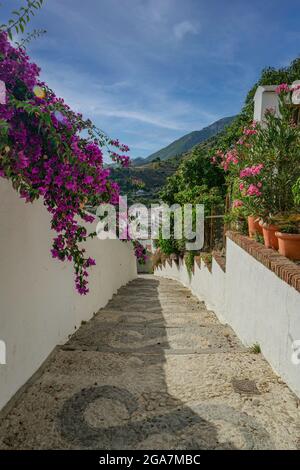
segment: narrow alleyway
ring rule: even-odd
[[[300,433],[298,400],[273,372],[261,354],[255,354],[243,347],[231,329],[219,323],[216,316],[177,282],[145,275],[140,277],[121,289],[104,309],[100,310],[92,320],[81,327],[66,345],[59,347],[41,374],[24,393],[0,425],[0,448],[5,449],[38,449],[43,448],[78,449],[270,449],[275,448],[296,449],[300,444]]]

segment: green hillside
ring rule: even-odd
[[[188,148],[179,154],[173,153],[169,158],[151,157],[144,159],[138,159],[138,165],[134,164],[127,169],[114,166],[110,166],[112,178],[119,184],[121,190],[121,194],[127,195],[129,203],[138,202],[148,205],[154,202],[158,202],[161,200],[160,193],[169,178],[176,172],[179,167],[185,160],[190,158],[191,149],[197,148],[200,146],[211,146],[216,136],[223,132],[232,122],[234,118],[230,117],[226,117],[214,123],[201,131],[196,131],[184,136],[171,144],[168,148],[178,149],[177,143],[181,141],[181,148]],[[153,156],[164,151],[164,148]],[[198,138],[202,139],[200,145]]]
[[[142,166],[132,166],[128,168],[111,168],[111,174],[113,179],[119,184],[122,195],[127,195],[129,203],[137,202],[144,203],[147,205],[159,201],[159,192],[165,184],[168,178],[174,174],[182,161],[182,157],[175,157],[165,161],[151,162]]]
[[[139,158],[133,161],[134,166],[141,166],[158,159],[162,160],[166,160],[172,157],[177,156],[189,151],[196,145],[200,143],[205,141],[211,137],[216,135],[222,131],[226,126],[230,125],[234,118],[235,117],[225,117],[198,131],[194,131],[188,134],[187,134],[173,142],[166,147],[152,154],[148,157],[144,159]]]

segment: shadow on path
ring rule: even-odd
[[[226,339],[219,336],[217,324],[206,324],[200,328],[197,316],[199,308],[196,303],[179,284],[144,275],[123,288],[95,318],[77,332],[65,347],[64,351],[92,351],[98,355],[100,377],[102,365],[109,359],[111,363],[111,374],[109,382],[87,387],[71,395],[64,403],[58,414],[57,428],[63,439],[75,448],[126,449],[144,448],[164,449],[234,449],[239,441],[244,448],[256,448],[262,440],[267,448],[273,447],[268,435],[253,418],[225,404],[219,403],[194,402],[192,397],[182,401],[168,391],[165,368],[167,359],[180,359],[178,366],[186,365],[191,356],[201,361],[201,355],[207,351],[213,352],[207,343],[218,349],[230,348]],[[184,387],[185,370],[176,368],[172,372],[172,381],[177,380]],[[190,374],[185,387],[191,388]],[[198,375],[192,385],[197,387]],[[117,367],[119,359],[121,363],[121,370]],[[120,371],[114,374],[114,366]],[[193,402],[190,408],[186,402]],[[221,338],[225,343],[220,345]],[[217,427],[218,422],[224,423]]]

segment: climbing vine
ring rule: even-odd
[[[40,68],[31,62],[24,49],[12,46],[9,40],[9,32],[1,31],[0,36],[0,79],[6,86],[6,96],[0,107],[0,176],[11,181],[14,188],[27,203],[41,198],[51,216],[51,227],[56,233],[51,251],[53,257],[61,261],[73,262],[76,288],[80,294],[86,294],[88,290],[88,268],[96,263],[87,254],[81,243],[96,234],[88,234],[83,222],[93,222],[94,217],[84,209],[87,205],[97,206],[103,203],[117,204],[119,197],[119,186],[109,178],[110,170],[103,165],[103,157],[105,151],[117,162],[124,166],[129,166],[128,147],[110,139],[89,120],[85,120],[81,114],[76,113],[44,83],[39,80]],[[20,20],[16,25],[11,23],[10,29],[20,26]],[[135,247],[137,256],[143,252]]]

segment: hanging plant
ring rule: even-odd
[[[73,262],[76,288],[80,294],[88,294],[88,269],[96,263],[86,253],[82,245],[89,237],[94,237],[95,233],[88,234],[83,222],[94,222],[94,217],[85,211],[85,206],[97,206],[103,203],[117,204],[119,197],[119,186],[109,178],[110,170],[103,166],[103,157],[105,149],[113,160],[124,166],[129,166],[128,147],[108,138],[105,134],[94,126],[90,120],[84,120],[82,115],[71,110],[64,100],[55,96],[54,92],[39,80],[39,67],[31,62],[23,48],[11,46],[6,32],[0,32],[0,81],[5,82],[6,92],[5,100],[0,106],[0,176],[11,181],[14,188],[27,203],[41,198],[51,216],[51,227],[56,233],[51,251],[53,258],[63,261]],[[135,250],[138,256],[141,250]]]

